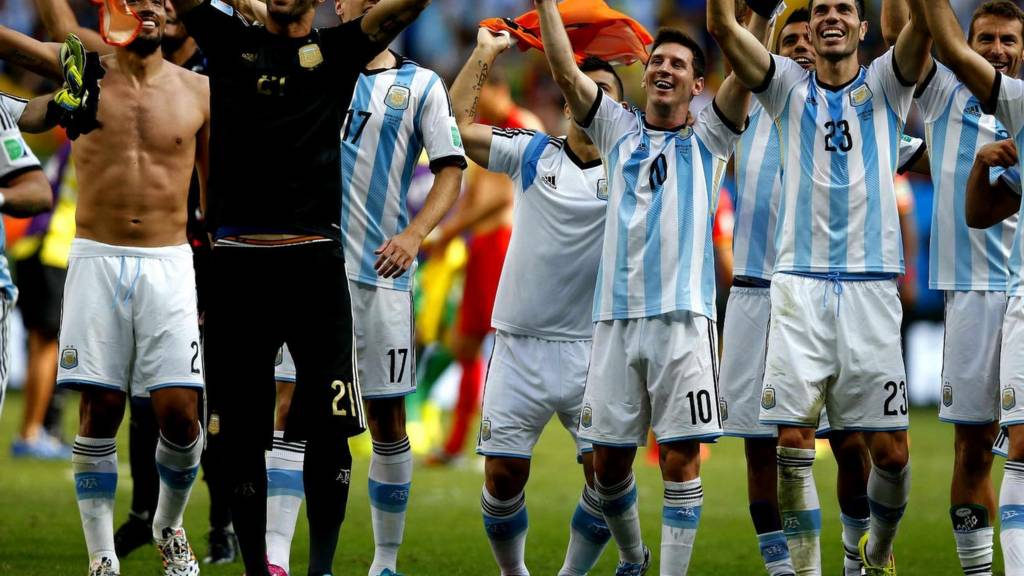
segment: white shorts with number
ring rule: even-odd
[[[1000,423],[1002,427],[1024,424],[1024,353],[1020,352],[1024,349],[1024,297],[1015,296],[1008,299],[1003,325],[1000,364],[1000,400],[1001,414]]]
[[[195,281],[192,251],[188,245],[152,248],[114,246],[76,238],[72,244],[62,307],[57,382],[61,387],[78,388],[93,386],[123,391],[134,396],[148,396],[152,390],[169,387],[203,387],[202,364],[199,336]]]
[[[616,446],[640,446],[646,443],[648,428],[652,428],[658,443],[686,440],[714,440],[722,434],[717,385],[717,336],[712,320],[685,310],[647,318],[596,322],[591,359],[579,429],[581,439],[594,444]]]
[[[1006,292],[960,291],[946,291],[945,296],[945,328],[943,352],[941,401],[939,411],[940,421],[965,424],[984,424],[999,421],[999,371],[1001,336],[1007,301]]]
[[[351,281],[349,282],[358,362],[358,374],[363,399],[399,397],[408,395],[416,391],[412,296],[411,292],[382,288]],[[278,355],[275,371],[276,381],[295,382],[295,366],[287,346],[283,346]]]
[[[765,424],[802,427],[818,427],[822,408],[826,406],[832,430],[851,431],[905,430],[909,423],[909,406],[900,330],[902,311],[895,279],[872,281],[836,281],[785,274],[774,274],[771,290],[772,309],[759,421]]]
[[[726,436],[746,438],[773,438],[778,436],[778,428],[774,425],[760,424],[759,418],[765,362],[766,349],[771,310],[770,291],[768,287],[734,287],[730,291],[724,322],[722,358],[720,377],[720,412],[722,417],[723,431]],[[826,437],[830,429],[826,413],[823,409],[816,436]]]
[[[534,447],[548,422],[555,414],[577,444],[577,455],[593,450],[590,445],[579,440],[577,436],[591,350],[591,341],[553,341],[511,334],[500,330],[495,335],[494,348],[489,362],[484,394],[477,453],[488,456],[523,458],[530,458]]]

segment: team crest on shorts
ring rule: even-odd
[[[1002,400],[1001,404],[1003,410],[1007,411],[1012,410],[1015,406],[1015,393],[1013,388],[1004,388],[1002,394]]]
[[[592,425],[593,418],[593,414],[592,409],[590,405],[585,405],[582,410],[581,417],[581,426],[585,429],[589,429]]]
[[[719,399],[719,409],[722,421],[728,420],[728,402],[724,399]]]
[[[769,385],[765,387],[762,394],[761,403],[762,408],[769,410],[776,406],[776,395],[775,391],[773,387]]]
[[[483,441],[489,441],[491,437],[491,421],[487,418],[485,418],[481,421],[480,436]]]
[[[73,347],[66,347],[61,353],[60,364],[61,368],[68,370],[76,368],[78,365],[78,351]]]
[[[942,400],[943,406],[947,407],[951,407],[953,403],[953,389],[949,383],[944,383],[942,390]]]
[[[219,435],[221,428],[219,415],[215,413],[210,415],[208,424],[207,429],[210,435]]]
[[[281,366],[283,363],[283,347],[278,349],[275,360],[275,366]]]
[[[388,107],[397,110],[406,110],[409,106],[411,93],[408,87],[397,85],[392,85],[389,89],[386,95],[385,102]]]

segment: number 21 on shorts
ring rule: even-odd
[[[331,384],[331,388],[336,391],[332,404],[333,411],[333,415],[345,417],[356,414],[354,403],[353,385],[352,382],[343,382],[339,380],[334,380]]]

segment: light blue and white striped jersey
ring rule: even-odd
[[[410,291],[415,264],[399,278],[383,279],[375,272],[374,265],[378,257],[374,252],[388,239],[406,228],[410,220],[406,200],[413,174],[421,152],[425,149],[434,172],[447,165],[465,166],[464,152],[445,84],[435,73],[397,55],[398,63],[396,68],[364,72],[359,78],[342,132],[342,205],[341,224],[347,270],[350,280],[385,288]]]
[[[774,243],[781,186],[780,145],[774,121],[764,110],[760,103],[755,101],[751,104],[750,123],[737,145],[736,152],[736,177],[737,189],[735,207],[735,225],[733,234],[734,276],[770,281],[775,266],[776,250]],[[925,151],[925,143],[921,139],[904,136],[900,141],[898,155],[898,172],[902,173]]]
[[[496,295],[492,320],[492,327],[513,334],[557,341],[590,340],[593,333],[592,313],[594,292],[601,255],[608,201],[607,184],[601,160],[585,164],[573,153],[564,138],[552,138],[545,134],[528,130],[509,130],[493,129],[488,170],[507,174],[513,181],[516,191],[512,233]]]
[[[1006,291],[1009,255],[1017,222],[1016,216],[985,230],[972,229],[967,226],[965,211],[967,182],[978,151],[984,145],[1011,137],[1003,125],[994,116],[983,113],[982,104],[949,68],[937,63],[931,73],[918,88],[917,103],[923,117],[929,149],[934,198],[930,244],[929,287],[935,290],[953,290]]]
[[[1024,150],[1024,81],[997,73],[993,92],[995,103],[982,103],[986,106],[985,112],[992,112],[1007,130],[1015,142],[1018,150]],[[1024,296],[1024,283],[1022,276],[1024,264],[1024,239],[1022,235],[1024,226],[1017,226],[1009,258],[1009,275],[1007,291],[1009,296]],[[1007,170],[1002,176],[1012,189],[1019,193],[1020,187],[1020,174],[1024,167],[1024,155],[1019,155],[1019,164],[1015,170]],[[1022,217],[1018,214],[1018,219]]]
[[[771,77],[764,90],[755,95],[776,122],[781,141],[782,195],[776,236],[777,258],[775,271],[820,274],[902,274],[904,269],[902,245],[894,181],[903,126],[912,101],[915,82],[901,82],[890,50],[861,71],[849,84],[839,87],[824,87],[813,72],[806,71],[790,59],[773,55]]]
[[[4,149],[0,153],[0,188],[7,186],[12,178],[29,171],[41,169],[39,161],[24,140],[17,124],[27,104],[27,101],[0,92],[0,146]],[[2,219],[0,219],[0,287],[9,302],[17,298],[17,290],[13,282],[6,254],[5,233]]]
[[[740,133],[721,117],[714,104],[704,107],[692,127],[664,130],[649,126],[640,110],[630,109],[601,93],[583,127],[600,151],[605,167],[609,195],[608,214],[605,223],[603,253],[594,300],[594,321],[643,318],[684,310],[711,318],[715,318],[715,272],[712,239],[713,222],[722,175]]]

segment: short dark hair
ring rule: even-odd
[[[691,36],[680,30],[672,28],[663,28],[658,31],[650,51],[650,56],[654,54],[660,46],[671,43],[675,44],[679,44],[691,51],[693,58],[694,78],[703,78],[706,70],[706,60],[704,52],[701,46]]]
[[[809,23],[810,19],[810,11],[806,8],[799,8],[790,14],[774,39],[774,47],[773,52],[778,52],[781,47],[782,37],[782,30],[786,27],[792,24],[803,23]]]
[[[608,62],[602,59],[591,56],[585,59],[579,67],[581,71],[585,73],[589,72],[602,71],[609,73],[615,78],[616,87],[618,91],[618,100],[625,100],[625,90],[623,82],[621,78],[613,66]]]
[[[864,22],[867,18],[866,8],[864,0],[853,0],[856,9],[859,17]],[[810,12],[814,5],[815,0],[808,0],[808,12]]]
[[[989,0],[977,8],[973,14],[970,22],[968,38],[968,42],[973,41],[975,32],[975,25],[977,20],[984,16],[993,16],[1021,22],[1024,29],[1024,11],[1013,2],[1006,0]]]

